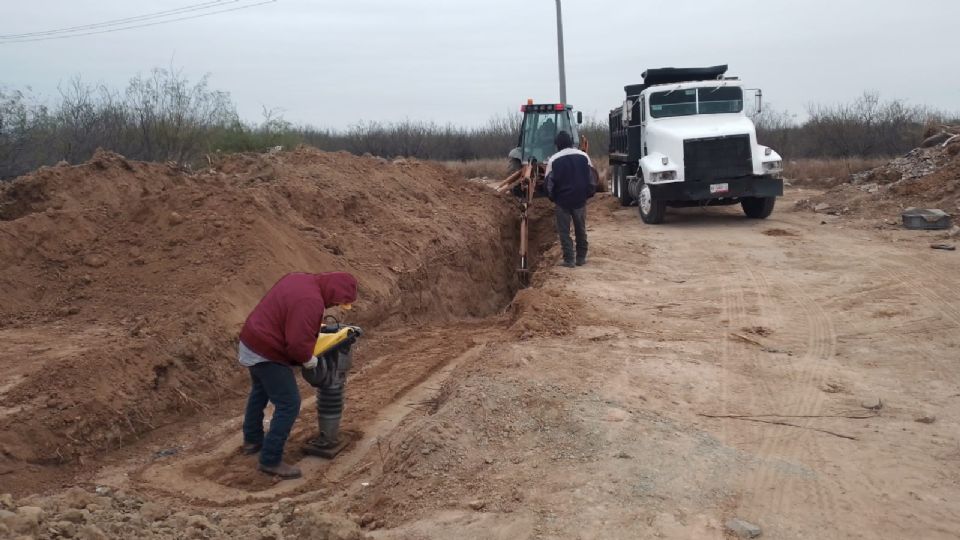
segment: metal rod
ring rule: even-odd
[[[557,20],[558,50],[559,77],[560,89],[560,102],[565,105],[567,104],[566,91],[565,68],[565,61],[563,35],[562,19],[561,0],[556,0]]]

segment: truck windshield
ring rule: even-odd
[[[699,114],[738,113],[743,110],[743,95],[741,87],[715,87],[711,88],[698,88]]]
[[[743,96],[741,87],[730,87],[720,86],[678,90],[652,93],[650,97],[650,113],[652,117],[658,118],[704,114],[737,113],[741,112],[743,108]]]
[[[525,163],[532,158],[540,162],[546,162],[549,157],[556,152],[554,141],[557,133],[562,130],[570,133],[576,144],[577,134],[570,120],[570,113],[566,111],[527,113],[523,121],[522,158]]]

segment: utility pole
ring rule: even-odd
[[[563,32],[562,20],[561,0],[556,0],[557,20],[558,54],[559,73],[560,93],[560,102],[567,105],[566,94],[565,65],[564,51]]]

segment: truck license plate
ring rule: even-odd
[[[722,183],[718,184],[710,184],[710,194],[723,194],[729,192],[729,187],[728,183]]]

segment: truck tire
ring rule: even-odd
[[[647,224],[659,224],[663,222],[665,217],[667,202],[654,199],[648,186],[643,182],[640,187],[640,194],[638,202],[638,207],[640,216],[643,222]]]
[[[617,181],[618,187],[618,196],[621,206],[626,207],[631,205],[634,199],[631,196],[629,190],[629,185],[627,179],[626,166],[619,166],[618,169]]]
[[[510,158],[508,166],[508,175],[511,175],[522,168],[522,163],[520,159]]]
[[[741,206],[746,216],[751,219],[764,219],[771,215],[775,205],[776,197],[746,197],[741,200]]]
[[[619,197],[618,193],[617,172],[619,166],[615,165],[610,165],[608,169],[609,173],[608,185],[610,193],[615,197]]]

